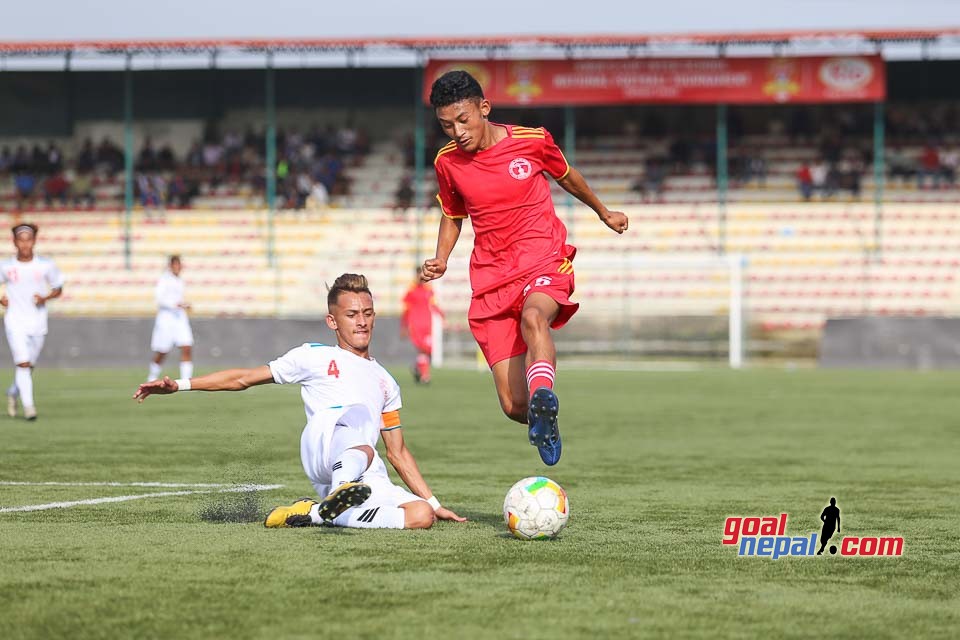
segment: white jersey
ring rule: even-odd
[[[308,423],[315,413],[356,405],[364,405],[368,410],[375,419],[384,413],[400,410],[401,406],[400,387],[391,375],[375,360],[361,357],[339,347],[313,343],[306,343],[289,351],[269,364],[275,382],[279,384],[302,384],[301,394]]]
[[[9,302],[4,318],[5,327],[8,332],[14,332],[34,336],[46,335],[48,330],[48,314],[46,305],[38,307],[34,299],[35,295],[47,296],[52,289],[63,288],[64,282],[62,274],[52,261],[35,255],[30,262],[22,262],[13,257],[0,263],[0,283],[6,284],[6,295]]]
[[[185,288],[183,280],[168,270],[161,275],[157,283],[155,293],[156,302],[158,307],[158,316],[169,315],[185,319],[186,317],[186,310],[180,307],[184,300],[184,296]]]

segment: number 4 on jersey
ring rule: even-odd
[[[328,366],[327,376],[335,376],[338,380],[340,373],[335,360],[331,360]]]

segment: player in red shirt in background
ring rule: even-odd
[[[545,465],[556,464],[562,452],[557,417],[560,405],[553,390],[557,353],[549,330],[561,328],[579,308],[568,299],[574,290],[573,260],[577,249],[566,243],[566,229],[555,212],[546,175],[552,177],[564,189],[596,212],[605,225],[620,234],[629,228],[627,215],[606,208],[577,170],[569,166],[547,130],[492,123],[488,119],[491,107],[478,82],[465,71],[451,71],[435,80],[429,99],[444,133],[453,140],[439,151],[434,164],[439,185],[439,200],[443,214],[439,229],[436,256],[424,262],[421,278],[426,281],[441,277],[446,272],[448,259],[460,235],[463,218],[470,217],[476,237],[470,263],[472,298],[468,314],[471,331],[491,368],[502,409],[509,418],[528,425],[530,443],[537,447]]]
[[[414,378],[417,383],[424,384],[429,384],[431,377],[430,367],[432,354],[432,327],[434,314],[442,316],[442,312],[437,305],[432,287],[421,279],[422,268],[418,267],[416,272],[417,278],[407,291],[403,299],[403,311],[401,319],[401,331],[408,337],[418,353],[413,369]]]

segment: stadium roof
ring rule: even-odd
[[[319,51],[373,48],[389,48],[440,51],[471,49],[509,48],[519,45],[561,48],[639,47],[662,44],[711,46],[738,45],[800,44],[815,42],[828,42],[838,46],[858,42],[885,43],[937,41],[941,39],[960,39],[960,27],[944,29],[832,30],[754,31],[715,33],[557,35],[511,35],[435,38],[415,37],[331,38],[260,38],[109,40],[42,41],[0,41],[0,52],[9,55],[36,55],[84,51],[111,54],[130,52],[164,52],[168,53],[223,50],[258,51]]]
[[[468,37],[268,38],[35,40],[31,41],[0,41],[0,70],[11,68],[10,62],[27,59],[66,60],[68,65],[105,61],[112,66],[125,59],[151,57],[153,66],[220,66],[261,67],[268,53],[279,57],[274,63],[280,66],[370,66],[386,62],[386,66],[410,66],[427,57],[475,58],[479,56],[500,58],[567,57],[585,58],[596,57],[687,55],[701,56],[732,55],[786,55],[883,53],[889,58],[891,49],[908,45],[916,53],[891,57],[930,57],[930,52],[955,51],[945,57],[960,56],[960,27],[943,28],[749,31],[686,33],[566,35],[539,35],[523,34]],[[175,58],[198,57],[195,63],[178,64]],[[63,62],[55,62],[56,68],[63,68]],[[311,54],[319,54],[319,58],[305,58]]]

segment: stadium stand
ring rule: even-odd
[[[131,220],[132,254],[130,271],[125,268],[123,216],[113,212],[40,212],[30,215],[41,227],[40,248],[62,266],[69,284],[55,312],[74,315],[150,315],[154,310],[153,287],[169,253],[184,255],[184,274],[197,316],[323,315],[324,282],[340,271],[364,272],[377,284],[380,313],[395,314],[418,257],[432,252],[438,215],[433,209],[419,227],[389,208],[276,213],[275,222],[276,268],[268,265],[267,213],[260,211],[168,211],[162,215],[137,212]],[[828,316],[885,315],[941,315],[958,311],[956,271],[960,261],[960,206],[916,202],[886,206],[880,243],[877,247],[872,206],[860,204],[735,205],[729,209],[726,227],[727,250],[745,258],[745,304],[750,324],[761,330],[817,330]],[[693,260],[717,255],[720,235],[715,206],[679,204],[629,208],[632,231],[623,237],[609,233],[588,209],[559,207],[579,248],[578,289],[580,299],[615,316],[624,313],[624,299],[630,300],[629,314],[636,316],[724,314],[728,302],[729,284],[726,273],[685,266],[651,270],[620,270],[617,261],[635,255]],[[466,269],[457,267],[439,284],[439,295],[453,327],[460,328],[470,296]],[[467,223],[455,256],[462,266],[473,240]],[[3,214],[11,224],[15,215]]]

